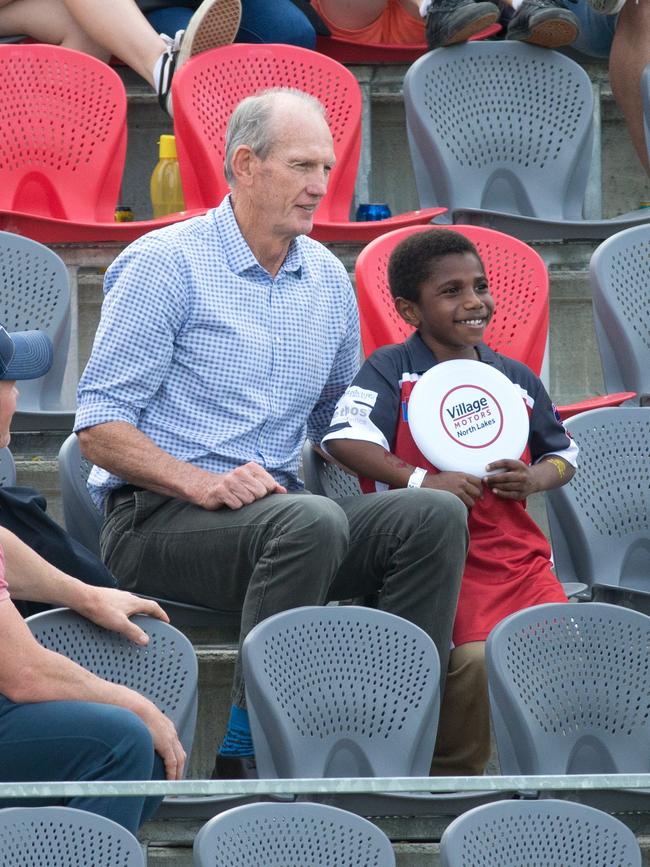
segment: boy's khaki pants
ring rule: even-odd
[[[490,724],[484,640],[460,645],[451,651],[444,694],[441,707],[437,738],[430,772],[431,776],[459,776],[482,775],[490,756]]]

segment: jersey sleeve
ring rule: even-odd
[[[351,439],[376,443],[390,452],[399,411],[399,374],[376,352],[364,363],[356,377],[337,403],[329,428],[322,441],[322,447],[327,451],[327,442],[336,439]]]
[[[536,379],[536,391],[530,419],[529,447],[531,454],[531,462],[536,463],[547,455],[555,455],[563,459],[573,467],[577,467],[578,446],[568,432],[560,418],[559,414],[540,380]]]

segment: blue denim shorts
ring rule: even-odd
[[[608,58],[616,26],[617,15],[603,15],[595,12],[587,0],[562,0],[565,8],[574,13],[579,20],[580,30],[578,37],[570,47],[585,55],[597,58]]]

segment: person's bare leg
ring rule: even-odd
[[[320,5],[323,13],[327,19],[340,28],[353,30],[364,28],[378,19],[386,6],[388,0],[321,0]]]
[[[78,50],[107,61],[111,53],[108,49],[92,39],[69,13],[62,0],[0,0],[0,35],[26,35],[38,41]]]
[[[165,43],[146,20],[133,0],[68,0],[0,0],[0,35],[25,34],[39,41],[71,48],[91,55],[103,60],[108,60],[112,54],[119,57],[153,86],[153,69],[156,61],[166,48]]]
[[[611,87],[614,97],[626,120],[630,136],[646,173],[650,176],[650,170],[644,133],[643,108],[640,84],[642,71],[650,61],[650,3],[644,0],[637,3],[632,0],[628,0],[619,15],[610,54],[609,71]]]
[[[89,36],[99,42],[133,69],[154,87],[153,69],[156,62],[167,46],[151,26],[133,0],[63,0],[69,12]]]

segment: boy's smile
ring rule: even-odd
[[[483,339],[484,331],[493,314],[494,303],[482,265],[474,253],[448,254],[434,261],[430,277],[419,286],[419,301],[413,302],[401,298],[396,300],[397,311],[410,324],[416,327],[424,341],[439,361],[462,358],[477,358],[475,347]]]

